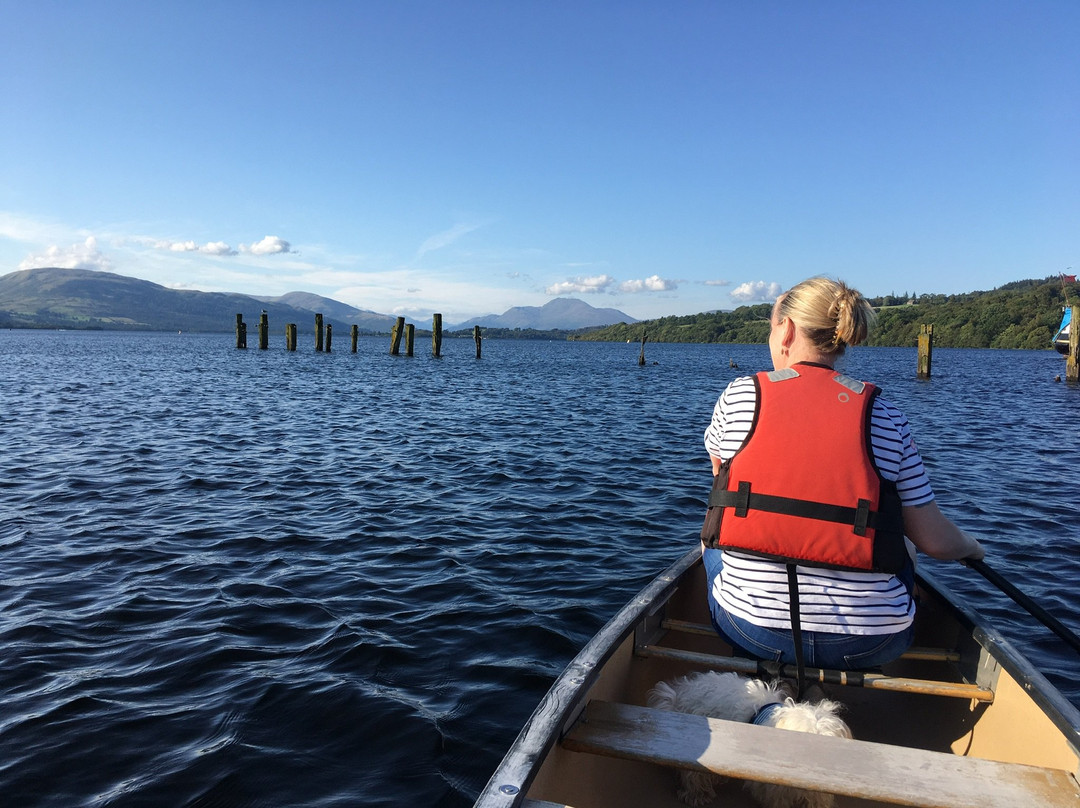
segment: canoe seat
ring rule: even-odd
[[[804,671],[808,681],[818,681],[828,684],[942,696],[987,702],[993,702],[994,690],[971,684],[888,676],[880,673],[839,671],[809,668]],[[653,645],[637,645],[634,654],[643,657],[673,660],[722,671],[734,671],[764,678],[796,678],[796,666],[787,664],[729,656],[722,656]]]
[[[958,808],[1076,807],[1080,801],[1080,786],[1073,775],[1061,770],[1006,763],[878,743],[821,736],[642,707],[594,700],[561,742],[569,751],[599,754],[672,767],[711,772],[740,779],[779,784],[900,805]]]

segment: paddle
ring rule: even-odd
[[[983,560],[966,559],[962,562],[983,576],[1061,638],[1075,650],[1080,652],[1080,637],[1079,637],[999,574],[987,566]]]

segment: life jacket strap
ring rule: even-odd
[[[789,611],[794,654],[796,666],[797,701],[801,701],[805,691],[805,667],[802,640],[797,568],[795,564],[789,562],[786,566],[789,592]]]
[[[714,487],[708,499],[708,507],[733,508],[735,517],[746,517],[750,509],[790,516],[794,516],[851,525],[855,534],[861,536],[866,535],[868,528],[902,530],[902,526],[882,516],[880,512],[870,510],[870,500],[859,499],[856,507],[846,506],[752,492],[750,481],[741,481],[735,491],[725,490]]]

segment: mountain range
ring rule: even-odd
[[[258,297],[234,293],[215,293],[170,289],[152,282],[97,270],[51,268],[20,270],[0,277],[0,328],[49,328],[227,332],[234,329],[237,314],[242,314],[251,332],[265,309],[274,332],[288,323],[296,323],[301,333],[314,331],[314,313],[318,313],[337,331],[357,325],[362,333],[389,333],[397,317],[351,306],[339,301],[306,292],[293,292],[277,297]],[[598,309],[578,300],[558,297],[541,307],[515,307],[500,315],[488,315],[458,324],[444,326],[447,331],[479,325],[488,328],[551,330],[574,330],[636,320],[616,309]]]

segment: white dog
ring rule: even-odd
[[[777,683],[767,684],[758,679],[746,678],[734,673],[703,672],[657,684],[648,694],[648,707],[736,721],[759,723],[778,728],[846,738],[852,738],[850,730],[837,714],[842,705],[826,700],[798,703]],[[834,803],[833,795],[766,783],[746,782],[743,787],[765,808],[831,808]],[[716,786],[726,779],[713,773],[679,770],[681,786],[677,793],[679,799],[691,806],[705,806],[716,798]]]

